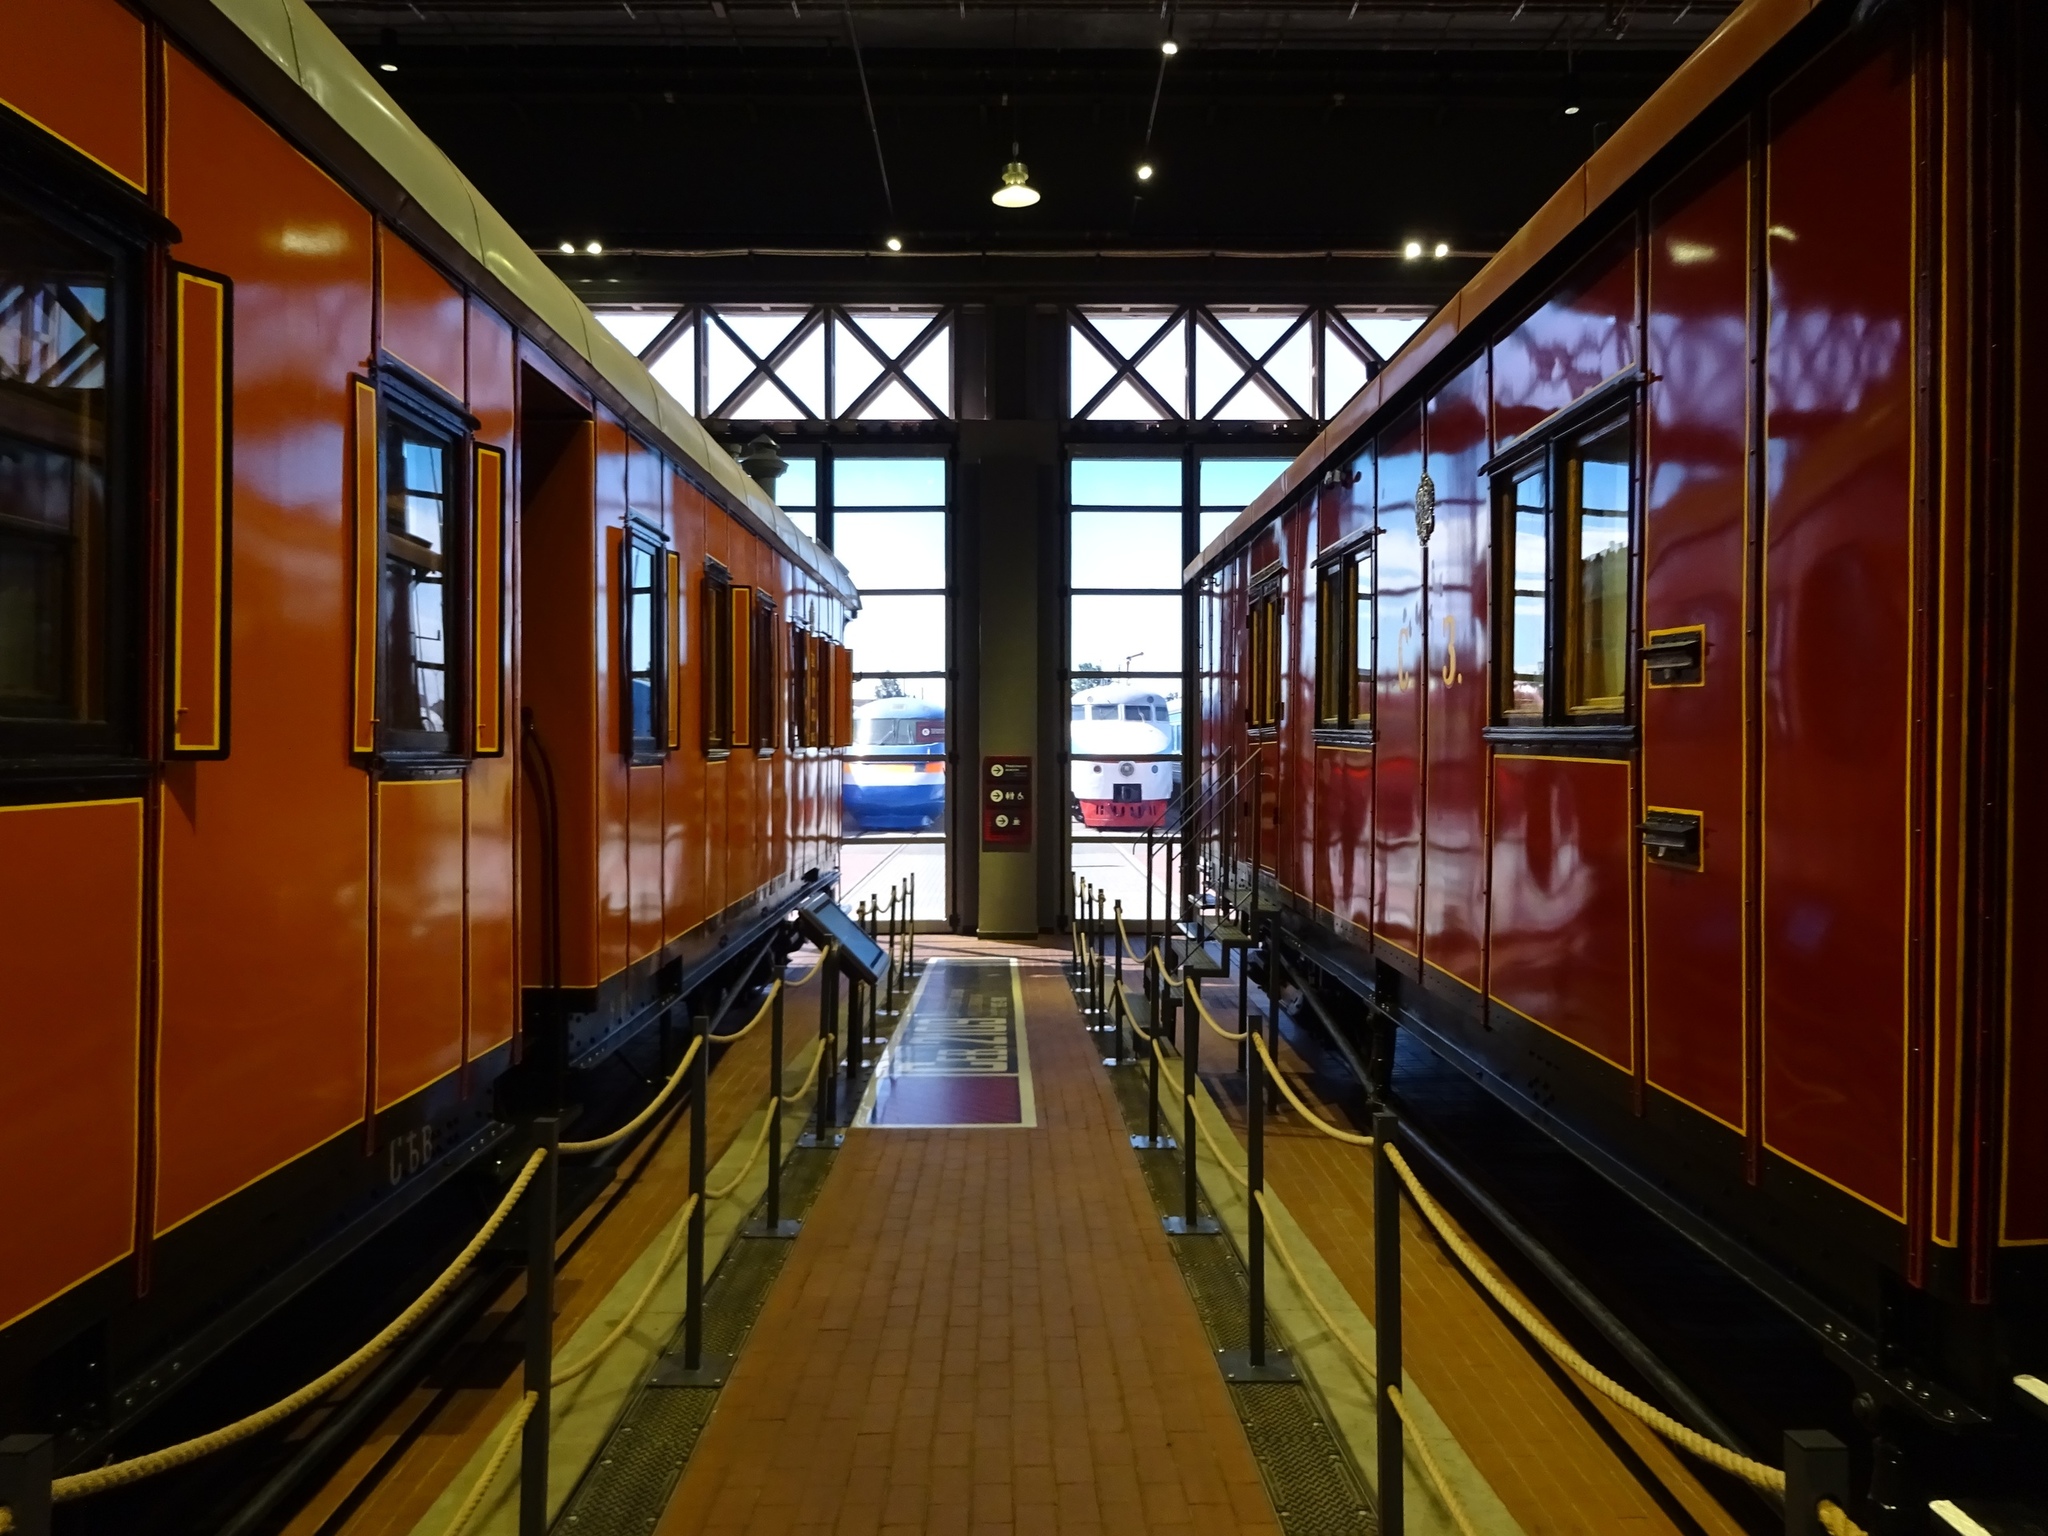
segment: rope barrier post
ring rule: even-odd
[[[906,915],[905,928],[906,951],[905,974],[907,982],[913,976],[915,965],[915,936],[916,876],[913,870],[907,877]]]
[[[1265,1269],[1265,1214],[1261,1196],[1263,1188],[1263,1142],[1264,1132],[1262,1064],[1259,1052],[1251,1046],[1249,1033],[1241,1048],[1248,1057],[1250,1077],[1247,1095],[1248,1119],[1247,1155],[1248,1251],[1248,1363],[1255,1369],[1266,1364]]]
[[[1154,828],[1148,827],[1146,831],[1146,904],[1143,936],[1148,945],[1151,941],[1154,895],[1153,868],[1154,846]],[[1154,1001],[1152,977],[1148,966],[1143,978],[1148,1003]]]
[[[1115,1064],[1122,1056],[1122,1020],[1117,1009],[1124,1006],[1123,978],[1125,950],[1121,899],[1114,903],[1115,984],[1111,994],[1116,1005],[1107,1021],[1112,1037],[1110,1063]]]
[[[1214,1217],[1200,1215],[1198,1207],[1198,1157],[1197,1096],[1202,1090],[1199,1065],[1201,1025],[1195,1002],[1191,1000],[1181,1043],[1183,1118],[1181,1138],[1184,1207],[1182,1215],[1163,1217],[1164,1230],[1173,1235],[1218,1235],[1222,1229]],[[1191,971],[1195,955],[1191,952],[1183,984],[1192,999],[1199,999],[1199,980]]]
[[[1247,1159],[1245,1177],[1247,1211],[1246,1267],[1249,1284],[1247,1302],[1247,1348],[1223,1352],[1218,1358],[1227,1380],[1234,1382],[1294,1382],[1300,1378],[1284,1351],[1268,1348],[1265,1274],[1267,1215],[1263,1199],[1264,1137],[1262,1058],[1255,1048],[1249,1051]]]
[[[9,1536],[50,1536],[54,1466],[54,1437],[46,1434],[17,1434],[0,1438],[0,1508],[12,1515]]]
[[[843,1144],[843,1136],[836,1131],[837,1112],[836,1035],[834,1030],[836,1009],[836,953],[829,948],[819,961],[820,1003],[816,1099],[813,1129],[798,1138],[797,1146],[808,1148],[836,1148]]]
[[[1129,1141],[1134,1149],[1149,1150],[1169,1150],[1175,1145],[1172,1139],[1161,1134],[1159,1089],[1161,1074],[1159,1034],[1155,1017],[1143,1033],[1148,1064],[1148,1094],[1147,1127],[1145,1134],[1132,1134]],[[1134,1025],[1133,1031],[1135,1048],[1140,1033]]]
[[[1786,1536],[1826,1536],[1819,1511],[1824,1499],[1846,1510],[1849,1500],[1850,1467],[1848,1447],[1832,1433],[1815,1430],[1786,1432],[1784,1439],[1785,1475],[1784,1515]]]
[[[893,1014],[897,1006],[897,956],[900,885],[891,887],[889,908],[888,931],[887,1006]]]
[[[537,1397],[533,1410],[522,1427],[519,1518],[519,1536],[546,1536],[549,1524],[548,1493],[555,1261],[557,1222],[559,1120],[551,1116],[534,1121],[535,1146],[546,1154],[526,1194],[527,1222],[524,1389]]]
[[[707,1354],[704,1349],[704,1243],[709,1197],[707,1189],[708,1073],[709,1048],[699,1050],[691,1065],[689,1165],[690,1200],[686,1215],[686,1302],[683,1345],[680,1359],[669,1357],[657,1362],[651,1384],[662,1387],[706,1387],[723,1385],[732,1363],[731,1356]],[[709,1020],[700,1014],[692,1022],[698,1040],[709,1039]]]
[[[1094,921],[1094,942],[1093,962],[1095,977],[1095,992],[1098,1016],[1095,1027],[1102,1028],[1107,1023],[1108,1006],[1106,972],[1106,949],[1108,938],[1106,931],[1106,913],[1107,897],[1105,892],[1098,891],[1096,895]]]
[[[1391,1158],[1398,1126],[1395,1115],[1381,1113],[1373,1118],[1375,1291],[1376,1459],[1378,1530],[1385,1536],[1404,1536],[1402,1424],[1392,1395],[1402,1381],[1400,1208],[1402,1182]]]
[[[802,1224],[795,1220],[785,1220],[781,1214],[781,1189],[783,1150],[782,1134],[785,1097],[785,1045],[784,988],[778,985],[771,1000],[770,1033],[768,1156],[766,1204],[763,1223],[757,1235],[780,1238],[794,1237]]]
[[[847,978],[847,1000],[843,1032],[841,1032],[840,985],[840,968],[835,962],[827,977],[831,1001],[831,1019],[836,1038],[844,1040],[843,1072],[849,1103],[853,1100],[852,1088],[862,1054],[857,1005],[857,981],[850,973]],[[837,1118],[837,1093],[835,1089],[835,1123]]]
[[[1249,936],[1247,931],[1247,941],[1237,947],[1237,1028],[1245,1033],[1245,1039],[1239,1042],[1239,1071],[1249,1071],[1250,1058],[1256,1054],[1251,1037],[1257,1027],[1249,1012],[1248,978]]]

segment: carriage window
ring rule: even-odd
[[[1349,688],[1349,661],[1343,600],[1346,584],[1345,567],[1338,563],[1319,569],[1317,581],[1317,724],[1326,727],[1342,727]]]
[[[454,726],[459,659],[452,638],[462,634],[459,537],[463,520],[456,515],[459,434],[407,406],[407,393],[393,382],[382,390],[386,402],[382,462],[384,487],[383,694],[379,711],[384,751],[401,754],[451,754],[458,746]]]
[[[1347,604],[1351,619],[1351,669],[1353,678],[1350,723],[1355,727],[1369,727],[1373,718],[1376,631],[1373,614],[1374,586],[1371,549],[1369,545],[1348,561]]]
[[[9,200],[0,197],[0,758],[130,754],[132,683],[129,674],[130,530],[118,513],[127,447],[120,402],[129,353],[124,341],[123,264]]]
[[[1327,729],[1361,729],[1371,724],[1371,556],[1369,547],[1326,565],[1318,573],[1317,725]]]
[[[1282,587],[1276,582],[1252,597],[1249,615],[1248,656],[1247,723],[1254,730],[1276,728],[1283,715],[1280,627]]]
[[[773,752],[777,740],[776,709],[779,692],[777,674],[777,653],[774,640],[777,605],[767,594],[757,592],[753,614],[752,677],[754,736],[758,753],[765,755]]]
[[[1629,644],[1630,516],[1630,444],[1627,426],[1613,427],[1566,452],[1563,478],[1566,491],[1569,630],[1567,645],[1568,706],[1572,714],[1615,713],[1624,707],[1628,674]]]
[[[658,684],[666,676],[664,604],[661,581],[666,565],[660,540],[646,530],[634,528],[629,530],[624,546],[623,596],[623,653],[625,657],[625,752],[634,762],[659,762],[666,734],[664,690]]]
[[[721,758],[729,753],[733,740],[731,581],[724,567],[708,559],[702,583],[700,667],[703,748],[708,755]]]
[[[1505,563],[1508,579],[1507,603],[1513,618],[1504,628],[1501,674],[1503,691],[1502,712],[1505,716],[1540,719],[1544,711],[1548,621],[1549,525],[1545,473],[1540,467],[1514,480],[1504,493],[1503,544],[1512,554]]]
[[[1556,439],[1495,481],[1501,624],[1496,713],[1504,724],[1524,726],[1610,725],[1627,707],[1631,661],[1632,503],[1632,419],[1624,415],[1575,437]]]

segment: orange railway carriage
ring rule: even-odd
[[[2042,526],[2048,244],[2019,220],[2048,195],[2041,75],[2042,7],[2005,0],[1860,5],[1754,0],[1738,11],[1427,326],[1304,455],[1192,565],[1201,779],[1242,778],[1229,829],[1200,829],[1227,889],[1243,893],[1250,850],[1282,930],[1361,1020],[1412,1032],[1752,1278],[1815,1328],[1882,1408],[1951,1426],[2014,1412],[2013,1373],[2047,1374],[2048,992],[2039,973],[2048,821],[2036,783],[2048,692],[2019,640],[2048,570]]]
[[[502,1136],[494,1105],[548,1101],[567,1071],[628,1041],[663,999],[692,991],[829,883],[835,860],[846,667],[838,643],[857,598],[842,566],[802,534],[546,270],[298,0],[229,5],[0,4],[0,1231],[0,1426],[66,1427],[73,1461],[218,1347],[225,1313],[246,1325]],[[97,1406],[39,1398],[50,1375],[100,1384]]]

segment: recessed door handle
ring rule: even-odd
[[[1703,817],[1697,812],[1654,810],[1647,814],[1639,830],[1645,854],[1652,862],[1670,867],[1699,871],[1703,866]]]

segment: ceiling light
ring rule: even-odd
[[[390,73],[396,72],[398,68],[397,56],[398,52],[396,33],[394,29],[386,28],[380,32],[378,46],[373,56],[376,66],[380,71]]]
[[[1141,181],[1148,181],[1154,176],[1154,167],[1148,163],[1138,165],[1136,172],[1137,178]]]
[[[1169,38],[1161,43],[1161,52],[1168,57],[1176,56],[1179,51],[1179,45],[1176,40]]]
[[[1433,247],[1433,257],[1440,259],[1448,255],[1450,249],[1447,243],[1439,242]]]
[[[1007,208],[1020,208],[1032,206],[1040,201],[1040,193],[1028,184],[1028,169],[1022,160],[1011,160],[1002,171],[1002,185],[991,195],[991,201],[997,206]]]
[[[1403,252],[1404,258],[1411,260],[1418,259],[1422,253],[1422,244],[1418,241],[1408,241],[1404,247]]]
[[[585,253],[594,256],[600,255],[604,252],[601,243],[596,240],[591,240],[584,247]]]
[[[899,252],[903,249],[901,239],[892,235],[885,242],[886,248],[892,252]]]
[[[558,247],[561,253],[573,256],[576,252],[576,247],[572,242],[565,240],[560,243]]]
[[[1564,115],[1569,116],[1574,116],[1579,114],[1581,109],[1575,102],[1564,107]]]

